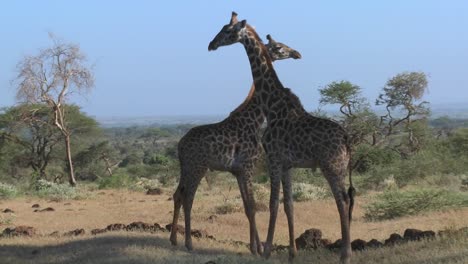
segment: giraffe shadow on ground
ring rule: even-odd
[[[155,236],[141,235],[123,236],[115,235],[107,235],[100,237],[85,237],[64,241],[56,240],[41,242],[31,245],[31,240],[29,238],[17,240],[15,244],[2,244],[0,239],[0,263],[8,263],[61,264],[95,263],[104,264],[111,263],[136,264],[159,263],[195,263],[204,263],[220,255],[229,256],[238,256],[238,252],[235,252],[228,249],[204,248],[196,248],[193,252],[188,252],[184,246],[172,246],[167,238]]]

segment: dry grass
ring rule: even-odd
[[[288,257],[286,252],[273,254],[270,260],[266,261],[258,257],[251,256],[247,249],[225,244],[220,244],[206,240],[195,240],[197,247],[193,253],[189,253],[181,246],[174,247],[170,245],[166,233],[153,235],[134,233],[116,233],[93,237],[86,236],[79,238],[51,238],[47,237],[31,239],[23,238],[15,238],[2,241],[0,249],[0,263],[17,264],[21,263],[42,264],[52,264],[65,263],[69,264],[94,263],[105,264],[109,263],[136,264],[165,263],[204,263],[211,260],[217,263],[286,263]],[[371,264],[380,263],[384,264],[457,263],[462,264],[468,262],[468,239],[466,235],[438,239],[432,241],[412,242],[402,245],[354,253],[353,263]],[[301,251],[294,263],[312,263],[323,264],[338,263],[338,254],[322,249],[315,251]]]
[[[172,247],[168,240],[168,232],[153,235],[137,233],[113,233],[94,237],[88,235],[80,238],[54,238],[48,237],[0,239],[0,263],[200,263],[218,259],[217,263],[263,263],[261,259],[250,257],[247,249],[208,240],[194,240],[195,254],[187,253],[182,246]],[[16,212],[10,223],[0,225],[0,229],[20,225],[28,225],[37,228],[40,234],[48,234],[54,231],[63,232],[83,227],[88,233],[91,229],[104,227],[113,223],[128,223],[136,221],[165,224],[170,223],[172,217],[173,201],[167,201],[173,191],[169,190],[158,196],[149,196],[144,194],[122,190],[97,191],[90,199],[55,202],[34,198],[19,198],[0,202],[0,209],[11,208]],[[393,248],[378,249],[355,254],[353,263],[468,263],[468,238],[459,236],[456,241],[452,239],[439,239],[435,241],[411,243]],[[363,207],[373,196],[358,197],[352,228],[352,237],[367,240],[374,238],[382,240],[395,232],[402,234],[406,228],[441,230],[468,226],[468,208],[441,212],[428,213],[427,215],[406,217],[382,222],[366,222],[363,217],[364,213]],[[209,191],[204,188],[197,194],[193,209],[192,228],[203,229],[220,240],[237,240],[248,242],[248,222],[242,211],[219,216],[212,222],[206,220],[214,212],[214,208],[227,199],[236,200],[239,195],[236,184],[232,183],[232,188],[215,188]],[[338,216],[334,200],[324,200],[295,203],[296,237],[306,229],[313,227],[321,229],[325,238],[333,240],[340,238]],[[326,250],[312,252],[301,252],[297,263],[308,262],[313,259],[320,263],[337,263],[337,254]],[[280,209],[274,243],[287,244],[288,238],[286,217]],[[261,239],[266,237],[269,212],[259,212],[256,216]],[[55,212],[34,213],[31,205],[39,202],[41,208],[50,207],[55,208]],[[268,263],[280,263],[287,260],[287,254],[282,253],[273,257]],[[183,238],[179,235],[179,240],[183,246]]]

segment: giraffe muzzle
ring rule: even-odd
[[[214,41],[210,42],[208,47],[208,51],[213,51],[217,49],[217,46],[212,42]]]

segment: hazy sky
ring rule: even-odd
[[[293,89],[308,110],[316,109],[318,101],[318,89],[333,81],[345,79],[361,86],[365,95],[373,101],[387,80],[402,71],[423,71],[429,75],[429,93],[425,99],[436,104],[468,102],[468,1],[408,0],[394,1],[246,1],[24,1],[0,1],[0,106],[9,106],[15,103],[15,88],[9,82],[14,76],[15,65],[25,54],[35,54],[39,48],[49,46],[48,31],[68,41],[78,43],[95,66],[96,88],[84,99],[76,100],[88,114],[99,117],[114,116],[134,116],[212,114],[225,115],[241,103],[247,94],[252,81],[247,57],[241,44],[221,48],[213,52],[207,52],[208,43],[229,20],[231,11],[237,11],[240,19],[246,19],[264,39],[269,32],[276,39],[302,52],[303,60],[278,61],[275,65],[278,75],[285,86]]]

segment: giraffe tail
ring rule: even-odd
[[[356,193],[356,189],[353,187],[352,178],[352,172],[355,167],[352,165],[351,156],[352,150],[351,152],[351,148],[348,143],[347,145],[347,149],[350,156],[350,159],[348,165],[349,177],[349,181],[348,196],[350,201],[349,208],[349,213],[348,211],[349,219],[350,224],[352,220],[352,214],[354,206],[354,198]]]

